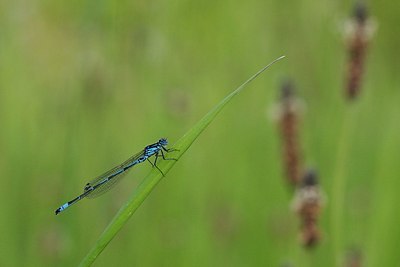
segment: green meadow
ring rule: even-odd
[[[222,99],[265,65],[282,55],[287,57],[269,68],[231,101],[170,170],[95,261],[94,266],[346,266],[351,250],[359,253],[363,266],[396,266],[400,260],[398,249],[400,245],[400,80],[400,35],[396,33],[400,22],[400,4],[395,1],[367,2],[377,28],[368,48],[362,89],[356,101],[347,101],[344,93],[347,59],[344,25],[352,10],[352,1],[122,1],[17,1],[0,2],[0,266],[77,266],[92,248],[103,231],[146,176],[155,170],[146,162],[138,165],[111,191],[95,199],[84,199],[56,216],[55,209],[82,193],[86,183],[163,137],[168,138],[170,148]],[[304,164],[317,170],[325,199],[318,223],[322,236],[317,246],[311,249],[304,248],[299,241],[300,220],[291,208],[293,190],[287,185],[282,160],[282,146],[277,123],[271,114],[279,100],[282,81],[288,77],[294,81],[297,94],[305,104],[299,127],[299,140]]]

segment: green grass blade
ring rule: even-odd
[[[137,209],[150,193],[157,184],[162,178],[162,176],[159,171],[154,170],[146,177],[136,189],[131,197],[123,207],[119,211],[101,235],[93,247],[81,262],[80,266],[90,266],[100,254],[112,239]],[[179,159],[197,138],[213,120],[229,101],[247,86],[253,80],[268,68],[276,62],[284,58],[284,56],[281,56],[273,61],[269,64],[261,69],[225,98],[210,111],[196,124],[181,138],[171,147],[180,150],[172,153],[173,157]],[[158,166],[166,175],[176,162],[176,161],[160,161]]]

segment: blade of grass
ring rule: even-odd
[[[157,184],[162,179],[162,175],[157,171],[152,171],[141,183],[136,189],[128,201],[119,211],[101,235],[95,244],[79,265],[81,266],[90,266],[122,227],[133,214],[150,193]],[[284,56],[281,56],[273,61],[269,64],[261,69],[225,98],[210,111],[181,138],[176,142],[173,148],[180,150],[175,152],[174,157],[179,159],[197,138],[213,120],[229,101],[247,86],[253,80],[268,68],[276,62],[284,58]],[[158,166],[166,175],[176,162],[176,161],[162,161]]]
[[[356,127],[357,115],[357,110],[350,106],[345,115],[338,143],[338,148],[336,158],[336,163],[331,195],[333,201],[331,201],[331,212],[330,216],[331,224],[331,236],[333,248],[332,256],[334,257],[333,261],[338,267],[342,261],[342,256],[344,252],[344,246],[343,225],[345,201],[346,189],[346,184],[347,164],[349,161],[348,157],[351,146],[351,137]]]

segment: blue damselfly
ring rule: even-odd
[[[55,212],[56,215],[69,207],[85,197],[89,198],[93,198],[98,196],[106,192],[114,185],[124,177],[131,168],[135,165],[143,162],[147,160],[152,166],[157,168],[161,173],[164,177],[164,173],[158,168],[157,164],[157,160],[160,155],[164,160],[177,160],[173,158],[166,158],[163,152],[169,152],[176,151],[176,149],[167,149],[166,146],[168,143],[167,139],[162,138],[157,142],[147,146],[140,152],[130,158],[121,164],[115,167],[101,175],[97,177],[85,185],[83,193],[77,197],[59,207]],[[154,162],[152,162],[148,159],[153,156],[155,156]]]

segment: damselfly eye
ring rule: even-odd
[[[161,138],[159,141],[160,144],[163,145],[167,145],[168,143],[167,139],[165,138]]]

